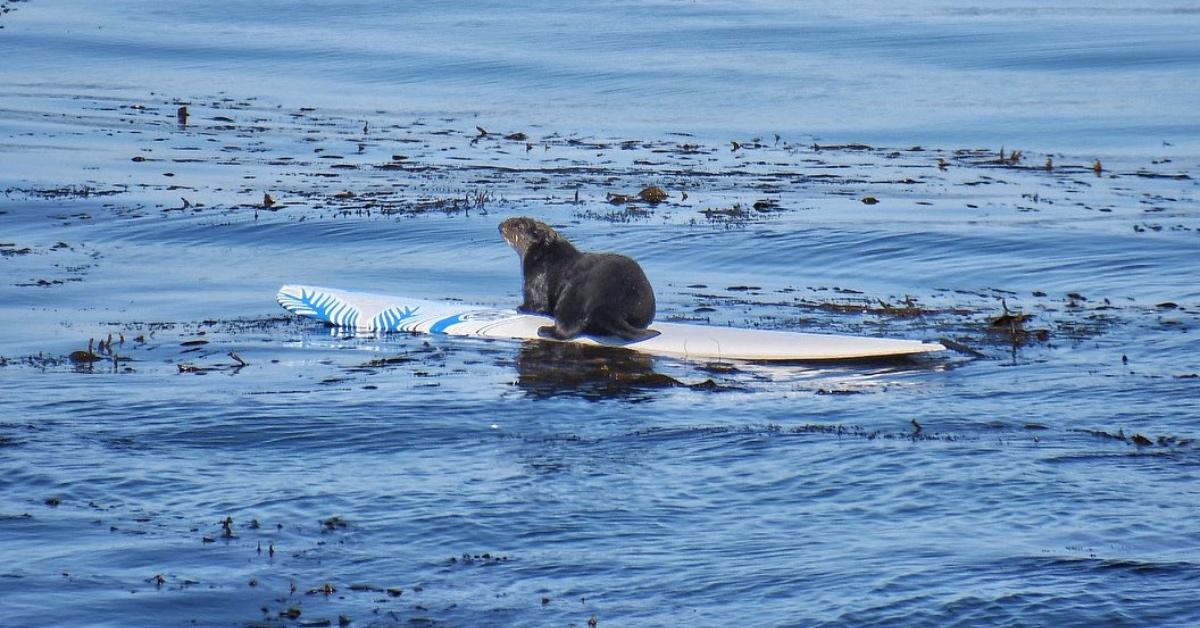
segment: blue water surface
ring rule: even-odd
[[[0,557],[0,625],[506,625],[533,626],[1097,625],[1200,625],[1200,340],[1200,219],[1196,179],[1200,174],[1200,5],[1156,2],[867,2],[828,6],[775,2],[185,2],[0,1]],[[288,315],[273,302],[281,283],[303,283],[513,307],[521,298],[520,262],[495,229],[512,215],[539,216],[583,248],[619,251],[638,259],[655,285],[660,321],[948,341],[956,350],[914,360],[778,365],[672,360],[541,343],[335,331]],[[652,184],[670,194],[664,204],[611,202]]]

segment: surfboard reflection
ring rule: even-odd
[[[573,396],[593,401],[608,399],[645,400],[651,398],[654,390],[686,386],[681,381],[654,370],[652,357],[625,349],[560,342],[532,341],[523,343],[517,357],[518,378],[517,385],[529,395],[541,398]]]

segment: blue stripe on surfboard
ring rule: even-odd
[[[455,324],[462,322],[462,314],[457,314],[437,321],[430,329],[430,333],[444,333],[447,328]]]

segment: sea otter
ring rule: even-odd
[[[554,316],[555,324],[539,328],[540,335],[562,340],[570,339],[582,334],[619,337],[631,341],[652,337],[659,333],[646,329],[654,318],[656,305],[652,286],[635,260],[619,254],[582,252],[547,224],[527,217],[508,218],[498,226],[504,239],[522,258],[524,301],[518,310]]]

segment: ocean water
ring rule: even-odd
[[[0,562],[0,625],[523,625],[1167,625],[1200,624],[1200,280],[1200,106],[1200,4],[867,2],[837,8],[770,2],[472,3],[0,2]],[[512,306],[520,299],[520,265],[495,228],[510,215],[540,216],[585,249],[621,251],[638,259],[657,289],[658,320],[947,341],[955,350],[915,360],[771,365],[674,360],[535,343],[408,335],[373,337],[296,320],[273,302],[278,286],[293,282]],[[664,204],[610,202],[653,184],[671,195]]]

